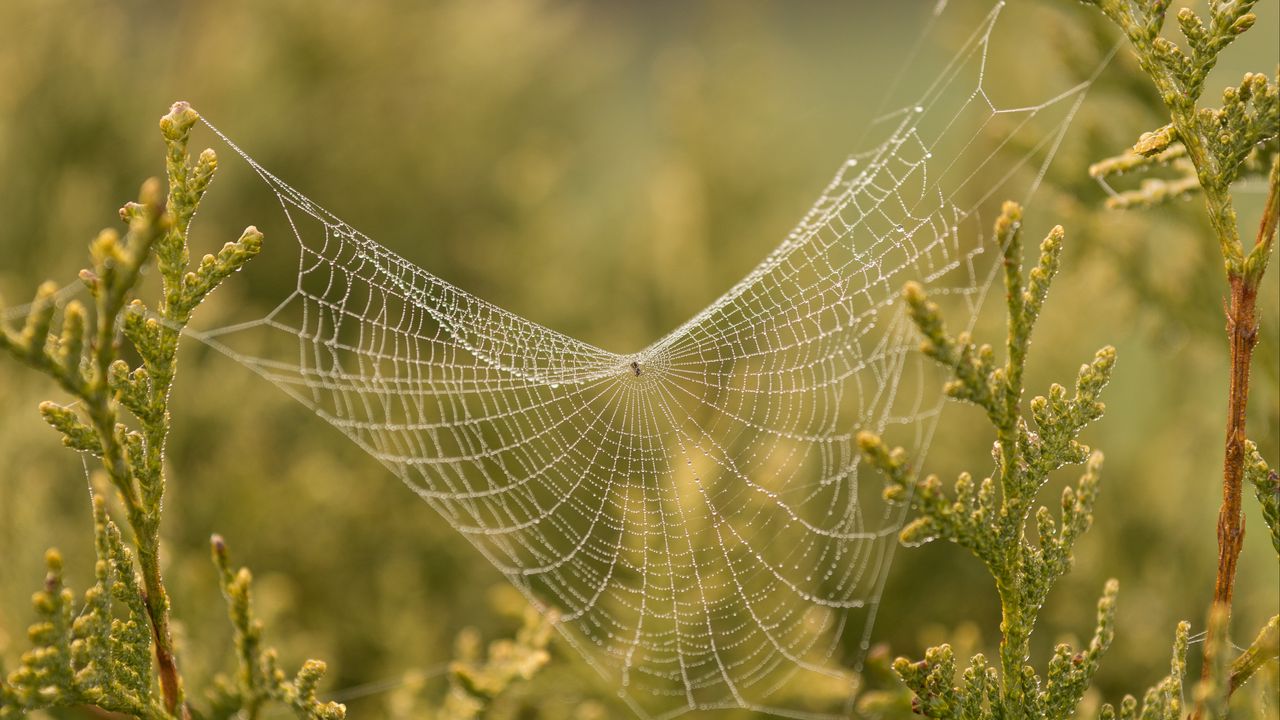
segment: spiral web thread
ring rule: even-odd
[[[847,160],[794,231],[747,276],[707,308],[642,351],[611,353],[519,317],[437,278],[355,230],[265,170],[211,125],[276,194],[301,249],[296,289],[267,317],[195,335],[279,386],[383,463],[469,540],[541,610],[557,613],[560,631],[642,717],[671,717],[693,709],[745,707],[804,717],[842,711],[868,641],[902,515],[879,499],[879,478],[860,477],[853,437],[859,428],[894,434],[923,458],[942,406],[937,373],[913,351],[919,341],[899,299],[903,282],[914,279],[973,318],[991,281],[995,263],[980,261],[991,239],[987,209],[996,199],[1026,199],[1034,190],[1089,85],[1087,81],[1034,105],[998,108],[983,85],[983,70],[1001,6],[996,6],[918,102],[877,121],[883,142]]]

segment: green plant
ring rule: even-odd
[[[32,599],[40,620],[28,631],[35,647],[24,656],[22,665],[9,677],[0,696],[0,717],[15,717],[30,709],[90,703],[106,710],[148,718],[170,717],[152,693],[150,665],[150,632],[133,559],[114,523],[109,520],[102,495],[92,498],[97,559],[95,584],[85,592],[82,610],[75,611],[73,592],[63,584],[62,558],[55,549],[46,553],[48,574],[43,588]]]
[[[275,649],[262,647],[263,624],[254,617],[251,594],[252,576],[247,568],[231,569],[225,541],[216,534],[211,541],[213,559],[220,572],[223,593],[228,605],[230,620],[234,628],[238,668],[234,682],[219,677],[213,696],[214,717],[233,717],[242,712],[249,717],[256,717],[263,706],[272,700],[291,708],[298,717],[322,720],[339,720],[346,714],[341,704],[321,702],[315,695],[317,686],[325,671],[325,663],[315,660],[306,660],[293,680],[289,680],[279,666]]]
[[[916,696],[915,710],[930,717],[1066,718],[1072,715],[1112,638],[1117,585],[1110,581],[1098,606],[1098,625],[1088,647],[1078,651],[1064,644],[1055,648],[1044,682],[1029,663],[1031,634],[1048,592],[1070,566],[1073,545],[1092,522],[1102,457],[1075,439],[1088,424],[1101,417],[1104,407],[1098,398],[1109,379],[1116,359],[1114,348],[1104,347],[1078,373],[1074,395],[1058,384],[1031,402],[1029,419],[1022,411],[1023,381],[1031,334],[1058,267],[1064,233],[1058,226],[1041,243],[1038,264],[1023,278],[1020,206],[1007,202],[994,230],[1003,251],[1008,323],[1004,361],[998,363],[991,345],[976,345],[967,334],[949,335],[938,310],[917,284],[909,284],[904,292],[914,322],[925,338],[921,350],[955,375],[944,390],[949,397],[979,406],[996,431],[994,475],[977,482],[965,472],[949,494],[936,475],[917,478],[903,448],[889,450],[877,435],[864,432],[858,438],[864,457],[887,477],[886,499],[907,504],[918,514],[901,532],[902,543],[912,546],[944,538],[970,550],[994,576],[1002,607],[1000,658],[994,666],[981,654],[973,656],[960,685],[954,685],[955,659],[949,645],[931,648],[921,662],[898,658],[893,668]],[[1036,541],[1029,538],[1026,527],[1038,494],[1055,469],[1082,463],[1087,469],[1074,488],[1064,489],[1058,521],[1046,506],[1035,509]]]
[[[1031,663],[1030,639],[1049,589],[1071,568],[1073,544],[1091,526],[1102,458],[1076,439],[1086,426],[1103,415],[1100,393],[1110,378],[1116,357],[1114,349],[1106,346],[1079,370],[1073,394],[1058,384],[1029,402],[1030,418],[1023,412],[1023,380],[1031,335],[1059,263],[1064,231],[1056,226],[1040,245],[1038,262],[1024,278],[1020,237],[1021,207],[1007,202],[994,230],[1002,249],[1008,333],[1002,362],[990,345],[976,345],[967,334],[949,335],[937,308],[918,285],[909,283],[904,292],[912,318],[924,338],[921,350],[954,375],[944,389],[948,396],[980,407],[995,430],[994,472],[979,482],[964,472],[949,494],[936,475],[918,478],[903,448],[889,449],[877,435],[864,432],[857,438],[865,459],[886,476],[886,499],[907,504],[917,515],[901,532],[902,543],[913,546],[942,538],[963,546],[981,560],[995,580],[1002,612],[999,660],[994,665],[982,654],[973,655],[958,684],[956,659],[949,644],[930,648],[922,661],[896,660],[893,668],[914,695],[913,710],[933,718],[1073,718],[1115,633],[1114,618],[1118,585],[1111,580],[1098,604],[1096,629],[1087,647],[1077,649],[1063,643],[1055,647],[1043,678]],[[1275,617],[1243,655],[1229,663],[1225,608],[1217,605],[1206,641],[1207,673],[1196,689],[1197,705],[1223,718],[1229,693],[1277,655]],[[1126,697],[1119,710],[1119,718],[1181,718],[1188,624],[1178,626],[1170,675],[1146,693],[1140,714],[1135,698]],[[1084,463],[1086,470],[1075,486],[1064,488],[1057,520],[1046,506],[1035,509],[1034,539],[1027,528],[1037,496],[1056,469]],[[1102,717],[1116,717],[1116,708],[1106,705]]]
[[[1275,618],[1266,624],[1248,650],[1230,665],[1226,661],[1237,564],[1245,532],[1242,504],[1246,480],[1254,488],[1275,549],[1280,554],[1280,480],[1247,436],[1246,424],[1252,359],[1258,339],[1257,295],[1274,250],[1280,211],[1280,87],[1261,73],[1246,73],[1238,86],[1225,88],[1220,107],[1201,107],[1205,84],[1222,51],[1257,22],[1251,11],[1257,0],[1210,0],[1206,18],[1184,6],[1175,15],[1187,48],[1162,35],[1170,1],[1088,0],[1123,32],[1140,68],[1155,88],[1170,117],[1169,124],[1142,135],[1128,153],[1094,164],[1090,173],[1101,179],[1133,171],[1171,166],[1178,172],[1173,179],[1147,178],[1139,188],[1117,194],[1109,204],[1116,208],[1148,207],[1194,192],[1203,193],[1211,229],[1221,254],[1230,296],[1225,309],[1231,367],[1227,398],[1227,420],[1222,478],[1223,495],[1217,523],[1218,563],[1210,615],[1209,637],[1221,639],[1205,642],[1201,684],[1195,716],[1224,717],[1229,696],[1264,657],[1276,657]],[[1268,191],[1253,246],[1243,243],[1232,195],[1232,185],[1244,177],[1266,175]]]
[[[1262,73],[1247,73],[1238,86],[1225,88],[1220,108],[1200,106],[1207,78],[1225,48],[1255,24],[1254,0],[1210,0],[1206,19],[1187,7],[1175,14],[1187,49],[1162,35],[1170,0],[1084,0],[1098,7],[1125,35],[1139,65],[1154,86],[1169,114],[1170,123],[1143,135],[1128,153],[1093,165],[1091,174],[1103,178],[1129,172],[1171,166],[1179,172],[1174,179],[1149,178],[1137,189],[1117,194],[1109,204],[1116,208],[1147,207],[1196,191],[1203,193],[1211,229],[1221,253],[1230,293],[1226,314],[1231,363],[1222,483],[1223,495],[1217,531],[1220,554],[1212,602],[1224,605],[1229,622],[1236,570],[1244,534],[1242,508],[1243,486],[1247,477],[1256,488],[1278,552],[1280,537],[1275,510],[1276,482],[1269,467],[1247,439],[1246,422],[1251,361],[1258,338],[1257,294],[1273,253],[1280,208],[1280,87]],[[1249,175],[1268,175],[1268,193],[1256,238],[1250,248],[1243,244],[1231,190],[1233,183]]]
[[[204,150],[194,162],[188,155],[189,133],[200,116],[185,103],[177,103],[159,122],[166,147],[167,193],[156,179],[144,183],[138,200],[120,210],[129,231],[122,237],[113,228],[102,231],[90,246],[92,266],[79,274],[94,301],[92,312],[74,299],[59,310],[54,283],[41,285],[21,331],[0,327],[0,350],[53,379],[76,400],[72,405],[43,402],[39,411],[68,447],[100,459],[103,473],[94,486],[113,489],[133,537],[130,551],[108,511],[105,491],[93,493],[98,578],[77,610],[71,591],[63,584],[60,556],[53,550],[47,555],[48,578],[33,602],[40,619],[29,632],[34,647],[0,686],[0,717],[16,717],[33,709],[85,705],[147,718],[189,717],[196,713],[187,700],[171,630],[169,595],[162,578],[159,553],[161,516],[165,487],[164,449],[171,425],[169,402],[181,334],[193,311],[221,282],[260,252],[262,235],[253,227],[191,268],[187,230],[218,165],[213,150]],[[340,718],[345,712],[340,705],[315,701],[314,690],[324,664],[309,660],[291,683],[274,667],[274,654],[260,649],[261,628],[251,619],[248,572],[230,573],[221,541],[215,539],[215,557],[222,571],[239,651],[238,683],[221,682],[207,717],[254,716],[267,699],[283,701],[302,718]],[[162,282],[161,296],[152,307],[131,296],[153,258]]]
[[[531,607],[526,607],[522,626],[514,638],[493,641],[482,658],[479,636],[473,631],[464,631],[457,639],[457,658],[449,667],[449,690],[437,714],[439,720],[473,720],[481,716],[487,707],[514,683],[532,678],[551,659],[547,649],[553,630],[555,616],[543,616]]]
[[[982,559],[996,580],[1003,612],[1000,669],[990,667],[981,655],[973,657],[962,687],[953,686],[954,659],[946,646],[932,648],[920,664],[900,659],[894,667],[916,696],[918,710],[933,717],[1066,717],[1072,714],[1113,634],[1114,586],[1100,601],[1098,627],[1087,651],[1057,647],[1044,686],[1027,662],[1029,635],[1045,592],[1069,565],[1071,544],[1090,522],[1099,455],[1076,488],[1065,490],[1060,527],[1044,507],[1037,512],[1038,543],[1026,538],[1025,527],[1032,498],[1055,466],[1083,462],[1085,449],[1074,442],[1075,433],[1102,413],[1095,396],[1107,379],[1113,357],[1106,349],[1082,369],[1073,400],[1059,387],[1031,403],[1035,432],[1021,416],[1020,405],[1027,339],[1057,263],[1058,230],[1042,244],[1040,263],[1022,286],[1016,208],[1007,206],[996,232],[1004,240],[1009,335],[1004,366],[996,367],[990,347],[975,348],[966,336],[951,338],[918,287],[906,289],[913,317],[925,337],[924,351],[955,373],[947,394],[983,407],[996,431],[996,478],[977,485],[965,474],[957,484],[954,499],[945,495],[936,477],[916,480],[902,450],[888,451],[876,436],[862,435],[863,453],[889,477],[888,496],[909,503],[920,516],[903,530],[904,543],[944,538],[962,544]],[[1257,0],[1210,0],[1207,21],[1187,7],[1176,13],[1188,50],[1161,36],[1169,0],[1087,0],[1124,32],[1143,72],[1153,82],[1171,118],[1167,125],[1142,135],[1129,153],[1093,165],[1091,175],[1101,178],[1171,166],[1174,177],[1150,177],[1136,189],[1117,193],[1108,204],[1115,208],[1149,207],[1195,191],[1203,192],[1231,294],[1226,310],[1231,365],[1223,472],[1223,500],[1218,522],[1219,560],[1200,679],[1193,698],[1195,717],[1226,717],[1231,693],[1280,652],[1276,616],[1269,620],[1246,651],[1230,660],[1230,611],[1243,533],[1242,495],[1246,479],[1255,489],[1276,550],[1280,552],[1280,481],[1245,433],[1251,358],[1258,339],[1257,296],[1274,247],[1280,208],[1280,89],[1263,74],[1247,73],[1239,86],[1225,89],[1221,108],[1200,107],[1206,81],[1222,50],[1257,21],[1250,11]],[[1106,704],[1102,717],[1182,718],[1189,625],[1177,628],[1170,674],[1146,693],[1141,706],[1129,695],[1117,709]],[[1240,177],[1266,174],[1268,191],[1255,243],[1244,246],[1230,188]]]

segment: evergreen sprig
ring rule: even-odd
[[[1148,206],[1196,189],[1204,195],[1211,227],[1221,253],[1230,296],[1225,308],[1230,366],[1222,481],[1223,497],[1217,524],[1218,564],[1204,657],[1204,673],[1197,690],[1194,717],[1224,717],[1231,692],[1239,685],[1227,679],[1228,638],[1236,570],[1244,535],[1242,501],[1244,484],[1253,485],[1276,550],[1280,554],[1280,482],[1246,434],[1251,362],[1258,337],[1257,295],[1274,250],[1280,218],[1280,85],[1263,73],[1246,73],[1238,85],[1224,89],[1219,107],[1202,106],[1205,84],[1222,51],[1256,23],[1255,0],[1208,0],[1206,15],[1184,6],[1175,13],[1184,46],[1162,35],[1171,0],[1083,0],[1095,6],[1123,32],[1141,68],[1156,89],[1169,115],[1169,123],[1143,135],[1126,155],[1095,164],[1090,172],[1098,177],[1171,164],[1181,176],[1171,181],[1148,179],[1137,190],[1120,193],[1109,203],[1114,207]],[[1231,192],[1232,183],[1248,175],[1267,175],[1269,188],[1257,234],[1251,247],[1242,241]],[[1277,621],[1274,617],[1257,637],[1264,638]]]
[[[1172,654],[1170,674],[1146,692],[1141,707],[1134,696],[1125,696],[1118,709],[1110,704],[1103,704],[1100,714],[1101,720],[1139,720],[1180,720],[1184,717],[1183,698],[1183,679],[1186,673],[1186,658],[1188,645],[1189,623],[1183,622],[1177,626]]]
[[[515,683],[530,679],[550,661],[548,647],[556,619],[554,612],[545,616],[530,607],[525,609],[522,625],[514,639],[502,639],[491,642],[486,652],[482,652],[479,638],[474,632],[465,631],[459,635],[457,642],[457,658],[449,667],[449,691],[435,716],[440,720],[473,720],[482,716],[486,709]]]
[[[1179,623],[1176,629],[1169,674],[1145,692],[1141,703],[1133,695],[1125,695],[1118,708],[1109,703],[1102,705],[1100,720],[1183,720],[1188,717],[1188,710],[1194,708],[1196,717],[1224,720],[1229,717],[1229,700],[1231,693],[1242,685],[1267,662],[1273,662],[1280,651],[1280,617],[1273,617],[1244,652],[1231,661],[1232,645],[1228,637],[1229,615],[1224,605],[1215,605],[1210,612],[1204,638],[1205,658],[1203,677],[1192,687],[1190,708],[1184,698],[1190,625],[1186,622]]]
[[[921,662],[899,657],[893,668],[915,695],[914,710],[932,718],[1071,718],[1113,637],[1117,583],[1109,582],[1098,605],[1096,629],[1088,647],[1077,649],[1063,643],[1055,648],[1043,679],[1030,664],[1030,636],[1050,588],[1071,566],[1073,546],[1091,524],[1103,456],[1076,440],[1084,428],[1104,413],[1099,396],[1110,378],[1116,359],[1114,348],[1104,347],[1078,372],[1073,393],[1059,384],[1029,403],[1030,417],[1023,411],[1023,378],[1031,335],[1059,264],[1064,231],[1056,226],[1040,244],[1037,264],[1024,276],[1020,235],[1022,209],[1015,203],[1006,203],[994,231],[1003,253],[1008,331],[1002,360],[990,345],[976,345],[965,332],[954,336],[947,332],[938,308],[914,282],[903,290],[912,318],[924,338],[921,350],[952,372],[946,395],[982,408],[996,433],[993,474],[976,483],[969,473],[962,474],[949,493],[935,474],[918,479],[903,448],[889,449],[878,436],[863,431],[858,438],[864,457],[886,476],[886,499],[909,505],[917,516],[901,531],[901,541],[909,546],[944,538],[965,547],[983,562],[996,582],[1002,609],[1000,658],[995,666],[982,654],[974,656],[956,684],[957,666],[950,646],[931,647]],[[1038,495],[1054,470],[1079,463],[1086,467],[1076,486],[1064,489],[1057,518],[1046,506],[1035,509],[1036,540],[1028,536],[1027,526]]]
[[[1249,440],[1246,444],[1247,459],[1245,469],[1245,477],[1254,490],[1262,511],[1263,518],[1268,527],[1272,544],[1278,554],[1280,554],[1280,474],[1270,467],[1259,451],[1255,443]]]
[[[146,719],[171,717],[152,691],[150,665],[151,634],[131,552],[126,546],[116,525],[108,518],[104,498],[97,494],[93,499],[96,583],[84,593],[82,604],[77,609],[72,590],[64,583],[61,556],[55,549],[46,553],[47,574],[44,587],[32,597],[38,619],[27,632],[33,646],[22,658],[21,664],[0,687],[0,719],[18,718],[33,710],[85,704]]]
[[[1082,0],[1097,7],[1125,33],[1143,71],[1150,77],[1170,115],[1170,124],[1142,135],[1129,153],[1094,165],[1091,171],[1097,178],[1174,162],[1182,175],[1173,181],[1149,180],[1140,189],[1119,194],[1110,203],[1116,207],[1148,206],[1196,190],[1203,190],[1229,273],[1244,271],[1247,253],[1241,243],[1228,187],[1246,173],[1266,174],[1275,163],[1277,139],[1280,135],[1280,92],[1275,79],[1260,73],[1246,73],[1238,86],[1225,88],[1220,107],[1200,107],[1206,80],[1222,51],[1257,22],[1251,11],[1257,0],[1209,0],[1207,18],[1183,7],[1175,15],[1187,49],[1162,35],[1170,0]],[[1250,261],[1263,267],[1270,248],[1255,249]]]
[[[213,559],[220,572],[222,590],[228,606],[230,620],[235,631],[235,643],[238,665],[234,682],[224,676],[217,678],[213,698],[214,711],[209,714],[210,720],[238,717],[255,719],[268,701],[277,701],[292,709],[299,720],[341,720],[345,715],[345,707],[335,702],[322,702],[316,698],[317,684],[327,668],[324,662],[307,659],[291,681],[280,668],[276,650],[262,646],[263,624],[254,616],[252,598],[252,575],[247,568],[232,569],[224,539],[216,535],[211,540]]]
[[[105,229],[90,243],[91,266],[79,274],[93,301],[92,311],[76,299],[59,308],[57,285],[41,284],[20,330],[0,325],[0,350],[56,381],[76,401],[70,404],[42,402],[39,413],[70,448],[100,458],[104,485],[115,490],[133,537],[131,551],[108,515],[104,492],[94,494],[97,584],[86,593],[82,609],[73,613],[73,597],[63,584],[60,556],[51,550],[46,588],[35,596],[38,621],[30,634],[33,648],[0,685],[0,718],[18,717],[31,709],[86,705],[145,718],[191,718],[177,662],[171,628],[169,596],[161,575],[159,551],[160,523],[165,487],[164,450],[171,424],[169,394],[176,375],[178,344],[193,311],[221,282],[261,252],[262,235],[251,225],[238,238],[191,266],[188,227],[217,168],[216,153],[206,149],[193,162],[188,153],[189,137],[200,116],[186,103],[176,103],[159,123],[166,148],[167,188],[155,178],[144,183],[137,199],[119,211],[127,232]],[[241,677],[253,679],[216,698],[212,717],[227,717],[245,707],[250,718],[266,700],[283,702],[302,718],[333,720],[344,715],[343,706],[316,701],[315,690],[325,665],[309,660],[291,681],[276,666],[273,651],[259,648],[260,631],[249,615],[249,579],[245,570],[224,584],[241,653]],[[132,296],[145,268],[154,260],[163,284],[160,300],[150,305]]]

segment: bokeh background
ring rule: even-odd
[[[217,3],[47,1],[0,3],[0,298],[22,303],[46,277],[68,282],[82,264],[87,241],[163,162],[156,121],[172,101],[185,98],[278,174],[361,230],[435,273],[501,306],[604,347],[639,347],[688,317],[727,288],[780,240],[858,141],[935,3],[597,2],[522,0],[363,3],[229,0]],[[210,533],[224,534],[236,560],[252,566],[269,637],[291,666],[308,656],[329,661],[328,687],[358,718],[404,717],[438,702],[460,629],[473,626],[487,639],[512,634],[521,603],[480,556],[382,467],[287,397],[228,360],[190,343],[177,382],[164,543],[185,674],[197,697],[211,674],[232,666],[230,634],[207,550]],[[1096,523],[1078,547],[1076,567],[1051,595],[1035,640],[1039,657],[1057,640],[1087,638],[1105,578],[1122,582],[1118,634],[1090,702],[1143,689],[1166,672],[1173,626],[1185,617],[1199,630],[1213,580],[1227,361],[1220,263],[1198,200],[1129,214],[1102,210],[1104,195],[1084,169],[1161,123],[1153,96],[1123,52],[1099,79],[1028,215],[1032,229],[1060,222],[1069,229],[1063,270],[1036,336],[1029,388],[1068,380],[1099,345],[1114,343],[1120,356],[1104,419],[1085,439],[1108,455]],[[34,412],[57,388],[9,362],[0,362],[0,658],[20,654],[46,546],[62,548],[75,587],[91,578],[92,550],[83,469]],[[911,657],[944,638],[993,652],[1000,612],[982,566],[953,545],[898,551],[873,639]],[[1065,62],[1086,66],[1108,50],[1117,34],[1073,1],[1026,1],[1010,46],[987,68],[991,84],[1024,85]],[[613,693],[565,646],[555,644],[550,667],[505,698],[494,714],[512,717],[624,717]],[[1272,272],[1265,288],[1249,425],[1273,463],[1280,452],[1280,272]],[[1252,497],[1239,575],[1235,640],[1243,645],[1280,604],[1280,573]],[[953,405],[944,416],[929,464],[944,475],[987,468],[991,438],[976,411]],[[1277,3],[1263,2],[1258,27],[1229,52],[1208,86],[1221,87],[1247,70],[1272,71],[1280,59]],[[941,27],[902,85],[925,88],[930,54],[945,58],[988,8],[984,0],[953,0],[954,31]],[[293,276],[262,273],[252,286],[231,281],[204,312],[216,319],[278,299]],[[201,227],[212,248],[271,208],[247,195]],[[1238,191],[1244,229],[1255,228],[1264,189],[1255,181]],[[1051,505],[1068,475],[1044,491]]]

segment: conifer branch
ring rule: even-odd
[[[103,230],[90,245],[91,267],[79,273],[93,300],[93,314],[74,299],[59,309],[56,285],[47,282],[39,288],[21,329],[13,330],[0,323],[0,351],[50,377],[78,402],[71,404],[41,403],[40,414],[69,447],[100,459],[104,484],[114,488],[133,536],[133,552],[126,548],[99,491],[94,498],[97,584],[86,593],[82,611],[72,614],[72,594],[63,586],[60,555],[49,553],[46,589],[35,598],[39,621],[30,634],[34,647],[0,686],[0,720],[16,717],[34,709],[83,705],[147,719],[190,717],[171,630],[169,594],[162,578],[159,553],[161,514],[165,489],[164,450],[171,424],[169,394],[176,375],[178,343],[193,311],[221,282],[259,253],[263,236],[253,227],[191,268],[188,238],[189,225],[217,167],[216,154],[207,149],[193,162],[187,152],[190,132],[200,116],[185,103],[176,103],[159,123],[166,147],[167,190],[155,179],[144,182],[137,202],[127,203],[119,212],[128,229],[123,237],[114,229]],[[228,717],[247,704],[251,718],[265,700],[282,702],[303,719],[334,720],[344,715],[343,706],[316,701],[315,692],[324,664],[309,660],[291,681],[276,667],[273,651],[259,648],[257,625],[251,621],[247,570],[223,583],[233,611],[242,664],[241,677],[253,679],[216,702],[208,717]],[[144,268],[154,259],[164,287],[154,308],[132,296]],[[141,362],[134,367],[123,352],[126,341]],[[159,685],[160,697],[152,697],[153,682]]]
[[[931,647],[920,662],[899,658],[893,668],[915,695],[913,710],[932,718],[1071,718],[1112,640],[1117,584],[1109,582],[1099,603],[1095,633],[1088,647],[1078,650],[1062,644],[1053,650],[1043,682],[1030,663],[1030,638],[1040,610],[1053,584],[1069,570],[1075,543],[1091,524],[1103,457],[1075,439],[1086,426],[1101,416],[1105,406],[1098,399],[1114,368],[1115,350],[1105,346],[1078,372],[1073,395],[1059,384],[1031,402],[1029,420],[1022,410],[1023,380],[1031,334],[1058,268],[1065,232],[1056,226],[1041,243],[1036,265],[1024,275],[1021,257],[1021,207],[1007,202],[994,230],[1003,253],[1007,324],[1004,361],[998,362],[990,345],[977,346],[965,334],[950,336],[935,305],[918,284],[910,283],[903,291],[912,319],[924,338],[921,350],[953,373],[945,393],[983,409],[996,434],[995,473],[976,483],[968,473],[962,473],[949,494],[935,475],[918,480],[902,447],[890,450],[877,435],[863,431],[857,438],[864,458],[886,477],[885,499],[908,504],[916,515],[901,531],[901,541],[908,546],[945,538],[969,550],[984,563],[996,582],[1002,609],[1000,657],[996,667],[980,654],[970,660],[961,685],[953,684],[957,668],[950,646]],[[1085,464],[1085,472],[1076,485],[1063,490],[1058,518],[1045,506],[1035,510],[1036,542],[1028,538],[1027,525],[1038,495],[1052,471],[1069,464]]]
[[[1100,720],[1182,720],[1185,714],[1183,703],[1183,679],[1186,673],[1186,658],[1189,639],[1190,624],[1186,622],[1180,622],[1176,629],[1169,675],[1146,692],[1141,707],[1133,695],[1125,695],[1118,709],[1109,703],[1103,705],[1100,712]]]
[[[0,719],[18,718],[34,710],[87,704],[105,711],[151,720],[172,717],[159,699],[153,695],[150,652],[151,632],[132,556],[115,524],[108,518],[104,496],[98,492],[93,499],[95,566],[96,583],[84,593],[82,607],[76,609],[73,592],[64,584],[61,555],[54,549],[46,554],[47,575],[44,588],[32,598],[39,619],[28,631],[33,647],[23,656],[21,665],[0,684]],[[97,475],[93,485],[105,489],[106,479]]]
[[[238,667],[233,683],[224,677],[218,679],[215,703],[220,717],[236,716],[254,720],[268,701],[277,701],[289,707],[300,720],[341,720],[345,715],[345,706],[335,702],[322,702],[316,698],[317,686],[327,667],[324,662],[307,659],[291,681],[279,667],[276,650],[262,647],[263,624],[254,616],[252,598],[252,575],[247,568],[232,569],[225,541],[217,534],[211,538],[212,557],[220,573],[222,590],[227,603],[230,620],[234,629]]]
[[[1231,363],[1222,482],[1223,498],[1217,526],[1219,560],[1213,599],[1229,616],[1238,557],[1243,543],[1244,527],[1241,503],[1248,451],[1245,425],[1251,360],[1257,340],[1256,296],[1272,253],[1280,204],[1280,87],[1261,73],[1246,73],[1238,86],[1225,88],[1219,108],[1200,106],[1206,80],[1222,51],[1257,22],[1251,10],[1258,0],[1210,0],[1205,18],[1190,8],[1181,8],[1175,16],[1187,50],[1162,35],[1170,0],[1083,0],[1097,7],[1125,34],[1142,70],[1155,86],[1171,118],[1167,125],[1143,136],[1127,155],[1093,165],[1092,174],[1101,177],[1172,162],[1182,173],[1178,180],[1147,180],[1139,190],[1119,194],[1110,204],[1114,207],[1149,206],[1198,187],[1204,196],[1210,222],[1222,256],[1230,294],[1226,310]],[[1269,192],[1256,242],[1249,248],[1242,243],[1231,193],[1231,183],[1259,169],[1269,175]]]
[[[1268,662],[1274,662],[1280,659],[1280,616],[1273,616],[1259,632],[1248,648],[1231,663],[1230,674],[1230,691],[1235,691],[1247,681]]]
[[[1245,469],[1245,476],[1254,490],[1262,511],[1263,518],[1268,527],[1272,544],[1278,554],[1280,554],[1280,473],[1269,467],[1253,442],[1246,442],[1247,459]]]
[[[458,658],[449,666],[449,690],[437,715],[440,720],[474,720],[482,716],[491,703],[515,683],[529,679],[549,662],[550,655],[547,649],[557,617],[553,613],[545,617],[530,607],[525,609],[522,626],[514,639],[497,640],[489,644],[486,652],[482,653],[478,636],[473,631],[465,631],[459,635],[457,642]]]

